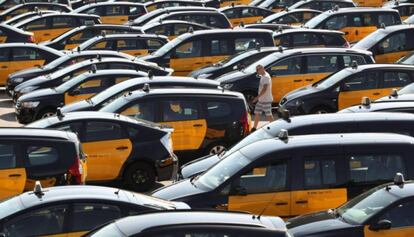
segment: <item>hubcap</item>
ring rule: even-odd
[[[148,173],[142,170],[137,170],[132,174],[132,178],[133,180],[136,184],[142,184],[148,182],[149,178],[149,177]]]
[[[211,155],[220,154],[224,151],[225,151],[226,148],[225,147],[221,145],[219,145],[212,147],[212,148],[209,153]]]

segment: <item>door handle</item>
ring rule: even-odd
[[[204,62],[207,64],[211,64],[213,62]]]
[[[44,36],[50,36],[50,34],[49,33],[45,33],[45,34],[42,35]]]
[[[193,127],[202,127],[204,125],[200,124],[194,124]]]
[[[194,63],[197,65],[201,65],[203,63],[199,62]]]
[[[129,148],[126,146],[119,146],[121,147],[117,147],[116,150],[125,150]]]
[[[5,69],[9,67],[7,66],[2,66],[1,68]]]
[[[34,67],[41,67],[39,66],[41,65],[38,64],[34,65]]]
[[[349,33],[350,32],[345,32],[345,35],[348,35]]]
[[[359,33],[357,29],[355,32],[355,35],[358,35]]]
[[[288,205],[288,203],[286,202],[278,202],[274,204],[277,206]]]
[[[376,92],[377,93],[373,93],[373,95],[380,95],[380,93]]]
[[[294,80],[294,82],[301,82],[303,80]]]
[[[306,81],[313,81],[315,79],[306,79]]]
[[[300,200],[295,202],[297,203],[295,204],[305,204],[309,202],[306,200]]]
[[[9,177],[21,177],[21,174],[10,174]]]

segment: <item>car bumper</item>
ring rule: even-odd
[[[178,171],[178,159],[176,155],[174,154],[171,155],[171,156],[166,159],[163,160],[158,162],[157,167],[158,181],[172,180],[176,180],[177,175]]]
[[[33,108],[29,108],[21,107],[21,106],[18,102],[15,106],[15,114],[17,119],[19,123],[24,124],[25,124],[29,123],[33,121],[35,117],[35,109]]]

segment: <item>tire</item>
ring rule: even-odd
[[[48,117],[53,116],[55,115],[56,111],[52,109],[45,109],[41,111],[40,111],[38,115],[37,116],[37,120]]]
[[[210,155],[219,154],[227,149],[227,145],[223,142],[219,142],[208,146],[205,152],[205,155]]]
[[[142,192],[148,191],[153,187],[155,183],[156,175],[153,166],[143,162],[137,162],[128,166],[125,173],[124,177],[124,181],[127,187],[133,191]]]
[[[245,91],[247,92],[243,92],[243,94],[245,98],[249,108],[251,114],[252,113],[254,112],[255,104],[254,105],[251,101],[257,96],[257,93],[252,91]]]
[[[331,113],[332,111],[331,109],[325,106],[319,106],[317,107],[316,107],[311,110],[311,114],[318,114]]]

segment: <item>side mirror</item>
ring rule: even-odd
[[[234,194],[238,195],[243,196],[247,195],[247,191],[244,187],[238,186],[237,185],[234,189]]]
[[[80,94],[80,91],[76,89],[71,91],[67,94],[70,96],[75,96]]]
[[[386,230],[391,229],[392,224],[391,221],[387,220],[383,219],[385,220],[381,220],[374,224],[371,224],[369,227],[369,229],[373,231]]]

